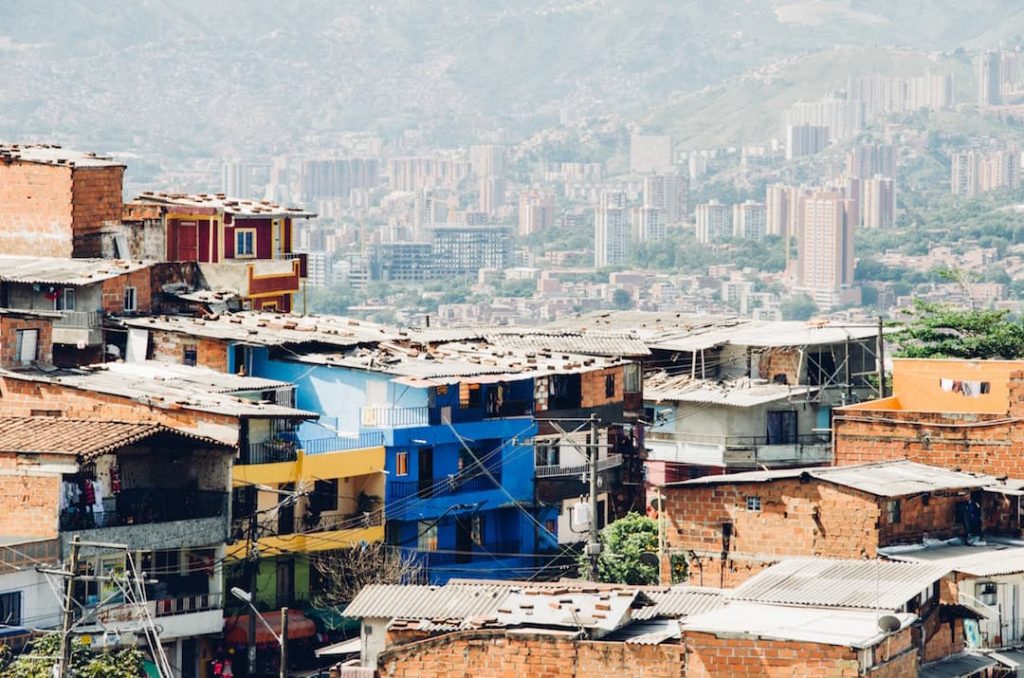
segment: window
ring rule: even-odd
[[[767,445],[795,444],[798,439],[797,410],[787,410],[785,411],[767,411]]]
[[[34,362],[38,359],[38,329],[28,329],[26,330],[18,330],[16,337],[16,351],[17,361],[22,364],[28,364]]]
[[[235,257],[241,258],[248,257],[255,257],[255,229],[235,229]]]
[[[560,447],[558,439],[541,442],[537,442],[535,446],[535,464],[537,467],[546,466],[558,466],[560,461]]]
[[[417,523],[418,530],[417,543],[417,549],[421,551],[435,551],[438,547],[438,529],[436,521],[421,521]]]
[[[21,599],[22,595],[20,591],[0,594],[0,624],[8,626],[19,626],[21,623]]]
[[[605,376],[605,398],[613,398],[615,395],[615,374],[610,374]]]
[[[460,384],[460,408],[465,409],[474,409],[481,407],[481,389],[480,384],[466,384]]]
[[[197,346],[193,344],[183,346],[183,364],[189,366],[197,366]]]
[[[55,310],[74,311],[76,304],[76,292],[75,288],[67,287],[69,288],[64,288],[55,300]]]
[[[404,451],[401,451],[396,453],[396,471],[395,469],[396,476],[406,476],[408,473],[408,452]]]
[[[137,309],[137,292],[135,287],[127,286],[124,291],[124,305],[123,307],[125,312],[135,312]]]
[[[624,366],[623,370],[624,384],[624,392],[629,393],[637,393],[641,391],[641,383],[640,368],[639,364],[633,363]]]
[[[901,505],[900,500],[892,500],[887,503],[887,511],[888,519],[890,524],[897,524],[901,522]]]
[[[338,479],[332,479],[330,480],[317,480],[314,484],[314,499],[320,511],[338,511]]]
[[[63,411],[59,409],[30,409],[30,416],[37,417],[63,417]]]
[[[757,512],[761,511],[761,498],[758,496],[747,496],[746,499],[746,510],[753,512]]]

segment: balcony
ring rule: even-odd
[[[457,564],[466,564],[476,561],[494,564],[495,559],[510,558],[518,558],[522,548],[519,540],[507,540],[502,542],[488,543],[483,545],[473,544],[470,549],[411,550],[411,551],[424,565],[429,570],[435,567]]]
[[[282,259],[289,260],[295,260],[299,262],[299,276],[304,279],[308,277],[308,254],[303,252],[304,253],[286,253],[280,256]]]
[[[746,468],[798,466],[809,464],[831,463],[832,458],[832,442],[830,433],[803,434],[770,440],[767,436],[739,436],[678,432],[649,431],[646,436],[646,444],[650,451],[649,460],[688,464]]]
[[[90,346],[103,344],[103,313],[99,311],[90,312],[84,311],[60,311],[60,317],[55,319],[53,323],[53,343],[57,344],[76,345],[82,344]]]
[[[282,440],[271,440],[257,443],[250,443],[241,458],[240,464],[264,464],[297,461],[297,446],[295,442]]]
[[[369,431],[357,434],[343,435],[303,441],[301,446],[305,455],[316,455],[339,451],[352,450],[384,446],[384,434],[379,431]]]
[[[516,400],[506,400],[499,402],[491,402],[484,404],[472,404],[466,407],[452,407],[451,412],[452,422],[462,422],[477,421],[483,419],[489,419],[532,416],[534,404],[533,399],[518,399]]]
[[[426,426],[440,421],[432,421],[429,406],[411,407],[393,407],[369,406],[360,408],[360,420],[363,426],[369,428],[394,428]]]
[[[389,481],[387,491],[389,501],[415,497],[421,499],[427,499],[463,493],[494,490],[498,488],[488,475],[480,474],[471,476],[451,476],[439,479],[435,479],[430,483],[422,483],[418,480],[400,481]],[[501,474],[492,470],[493,477],[500,485],[501,479]]]
[[[574,466],[544,465],[535,467],[535,478],[570,477],[574,476],[578,477],[588,475],[590,468],[590,463]],[[599,473],[622,466],[624,457],[620,454],[609,454],[606,458],[597,460],[597,470]]]
[[[160,637],[163,641],[177,638],[220,633],[223,629],[223,595],[219,593],[194,593],[146,601],[145,610],[150,618],[159,618]],[[119,631],[123,629],[135,628],[142,620],[142,612],[137,605],[116,605],[98,608],[95,615],[95,628],[87,619],[83,629],[102,635],[105,630]]]

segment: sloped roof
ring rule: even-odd
[[[0,258],[0,280],[15,283],[79,286],[100,282],[150,267],[153,262],[106,259],[83,259],[3,255]]]
[[[658,618],[675,619],[705,612],[716,609],[726,604],[725,590],[716,588],[692,586],[675,586],[667,590],[647,590],[647,594],[656,604],[634,610],[633,618],[637,620],[645,620]]]
[[[94,421],[41,416],[31,417],[6,417],[0,417],[0,452],[66,454],[88,460],[149,439],[161,435],[192,441],[208,446],[227,449],[227,446],[213,439],[178,431],[157,423],[110,421]]]
[[[807,394],[816,391],[816,386],[793,386],[768,382],[746,378],[722,382],[705,379],[694,379],[686,375],[670,376],[663,372],[646,376],[644,382],[644,399],[659,402],[685,402],[705,404],[714,404],[735,407],[749,407]]]
[[[948,573],[951,569],[940,564],[899,563],[876,560],[837,560],[822,558],[796,558],[785,560],[756,574],[727,595],[731,600],[794,605],[812,605],[847,608],[874,608],[890,610],[900,609],[911,599]]]
[[[667,484],[674,487],[718,484],[763,483],[781,479],[791,479],[803,476],[844,486],[877,496],[896,497],[941,490],[953,490],[982,488],[995,482],[993,478],[954,471],[903,460],[897,460],[848,466],[834,467],[782,469],[708,476]]]
[[[193,194],[144,192],[135,198],[135,202],[167,206],[202,208],[211,208],[234,216],[267,218],[290,217],[315,218],[316,214],[297,207],[286,207],[268,200],[260,201],[229,197],[222,193],[213,194],[203,193]]]
[[[374,584],[362,588],[342,614],[349,618],[464,619],[469,617],[493,614],[508,594],[509,587],[505,585],[468,585],[450,584],[443,586]]]
[[[984,543],[968,545],[959,540],[909,547],[904,546],[880,549],[880,553],[891,560],[909,563],[930,564],[953,571],[977,577],[987,577],[1024,572],[1024,541],[989,538]]]
[[[0,144],[0,162],[20,161],[21,162],[59,166],[92,168],[97,167],[124,167],[125,164],[110,157],[97,155],[96,153],[77,151],[52,144]]]

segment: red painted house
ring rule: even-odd
[[[292,253],[294,220],[316,217],[314,213],[293,207],[285,207],[269,201],[256,201],[231,198],[221,194],[174,194],[145,192],[126,207],[126,218],[158,219],[163,227],[166,261],[197,261],[211,285],[237,289],[250,309],[273,308],[290,312],[293,294],[298,291],[306,273],[305,256]]]

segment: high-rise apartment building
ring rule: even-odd
[[[301,163],[300,186],[302,198],[308,202],[337,199],[348,201],[352,191],[358,189],[372,188],[380,185],[380,164],[376,158],[329,158],[327,159],[307,159]]]
[[[801,199],[801,216],[798,231],[797,289],[807,292],[822,309],[853,301],[859,296],[854,286],[854,235],[856,220],[856,212],[853,202],[844,196],[843,192],[834,190],[820,190],[811,193]]]
[[[619,191],[605,191],[601,194],[599,204],[595,211],[595,267],[600,268],[606,266],[625,264],[630,257],[630,245],[631,227],[625,192]]]
[[[988,152],[973,150],[954,153],[951,158],[951,192],[956,195],[971,196],[1003,188],[1017,188],[1020,180],[1020,155],[1014,148]]]
[[[921,109],[936,110],[951,109],[955,104],[955,77],[951,74],[926,74],[922,76],[905,78],[874,75],[848,78],[846,88],[847,99],[863,101],[864,105],[864,116],[867,121],[889,113],[917,111]]]
[[[394,191],[416,191],[422,189],[444,188],[453,190],[471,174],[471,166],[469,162],[448,156],[437,157],[406,157],[389,159],[387,169],[387,176],[390,188]]]
[[[836,97],[828,97],[820,101],[812,102],[799,102],[792,105],[784,116],[783,128],[791,126],[797,127],[804,126],[827,127],[830,142],[837,143],[849,140],[864,128],[864,102]]]
[[[520,236],[527,236],[548,229],[554,225],[555,216],[555,196],[549,192],[537,190],[530,190],[521,192],[519,200],[518,223],[518,232]]]
[[[765,211],[765,231],[767,235],[786,236],[790,231],[790,210],[791,194],[795,189],[783,184],[772,184],[766,188]]]
[[[748,200],[741,204],[733,205],[733,236],[754,240],[760,240],[764,239],[767,229],[766,223],[767,215],[765,203]]]
[[[846,154],[845,169],[846,175],[863,179],[880,175],[886,177],[895,177],[895,150],[892,144],[860,144],[855,146]]]
[[[861,199],[860,212],[863,226],[867,228],[889,228],[895,224],[896,199],[895,183],[894,178],[878,176],[861,181]]]
[[[501,207],[505,205],[506,183],[504,176],[486,176],[479,178],[478,182],[479,190],[479,208],[481,212],[488,215],[492,215]]]
[[[689,183],[688,179],[676,172],[659,173],[644,176],[643,193],[643,206],[651,208],[662,209],[665,213],[665,219],[668,224],[674,224],[684,221],[688,213],[688,205]]]
[[[709,202],[696,206],[696,241],[700,243],[711,243],[721,241],[730,234],[730,208],[714,199]]]
[[[1000,51],[995,50],[984,52],[981,56],[979,78],[979,103],[984,106],[999,105],[1002,101],[1002,85],[1003,81],[1002,70],[1003,57]]]
[[[661,208],[644,206],[633,209],[633,230],[635,239],[641,242],[654,242],[662,240],[667,236],[667,223],[666,210]]]
[[[507,170],[507,161],[506,148],[499,145],[488,144],[470,146],[469,155],[473,173],[478,177],[486,177],[491,176],[504,177]]]
[[[635,173],[664,172],[673,168],[673,144],[670,136],[658,135],[645,135],[635,134],[631,136],[630,149],[630,170]]]
[[[221,190],[224,194],[241,198],[250,198],[250,178],[251,172],[249,166],[245,163],[239,160],[225,161],[222,166],[222,186]]]
[[[788,160],[817,154],[826,148],[829,143],[829,127],[803,124],[801,125],[789,125],[786,129],[786,156]]]

